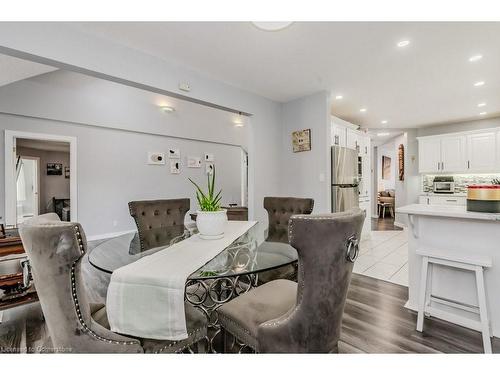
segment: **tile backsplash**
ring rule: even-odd
[[[467,193],[467,185],[487,184],[491,184],[493,178],[500,179],[500,174],[473,174],[469,175],[463,174],[452,174],[455,184],[455,193]],[[433,192],[433,182],[435,175],[422,175],[422,192]]]

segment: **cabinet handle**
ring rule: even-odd
[[[441,165],[441,169],[443,172],[444,168],[444,162],[442,162]]]
[[[470,169],[470,161],[467,162],[468,166],[467,168]]]
[[[438,168],[436,169],[440,170],[440,162],[438,162]]]
[[[447,199],[446,202],[457,202],[457,200],[455,199]]]

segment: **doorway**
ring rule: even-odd
[[[17,200],[16,204],[17,218],[17,224],[22,224],[25,220],[39,215],[40,211],[39,189],[40,185],[40,157],[24,156],[18,155],[16,162],[16,196]]]
[[[72,137],[44,134],[21,132],[5,130],[5,216],[7,226],[17,226],[32,217],[51,212],[56,213],[62,221],[77,221],[76,146],[76,138]]]

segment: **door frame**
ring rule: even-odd
[[[41,174],[40,167],[40,157],[30,156],[22,156],[21,154],[21,159],[34,160],[36,161],[36,166],[37,164],[36,171],[37,174],[36,179],[36,185],[37,183],[36,190],[36,210],[37,210],[36,214],[33,215],[36,216],[40,215],[40,172]]]
[[[74,222],[78,221],[77,209],[78,207],[77,200],[78,196],[77,185],[77,137],[41,133],[37,133],[9,130],[5,130],[5,221],[6,225],[16,225],[17,222],[16,211],[17,196],[16,189],[15,168],[16,138],[39,140],[66,142],[70,144],[70,190],[71,212],[71,221]]]

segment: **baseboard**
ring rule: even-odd
[[[92,241],[105,239],[117,237],[122,235],[135,232],[135,230],[127,230],[129,231],[114,232],[110,233],[106,233],[98,235],[88,236],[87,239],[88,241]]]
[[[403,223],[397,222],[395,220],[394,225],[395,226],[402,228],[407,228],[407,225]]]

